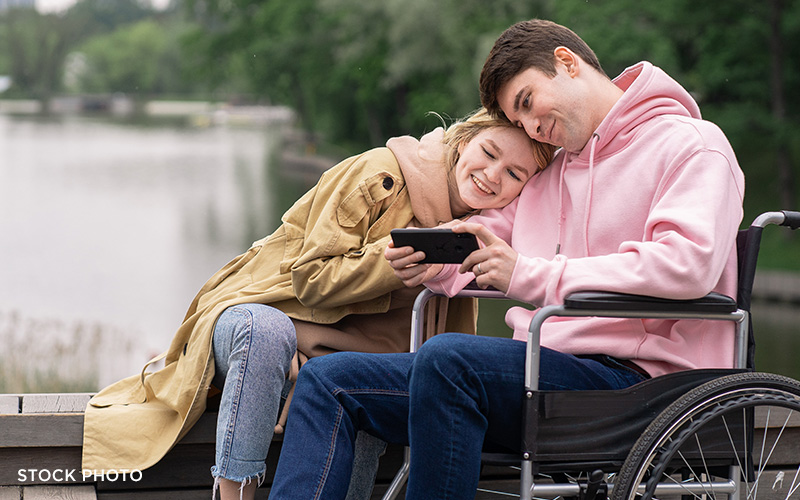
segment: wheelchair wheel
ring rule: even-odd
[[[798,424],[800,417],[800,382],[780,375],[750,372],[726,376],[711,381],[690,391],[666,408],[648,427],[633,447],[614,482],[611,496],[612,500],[627,500],[704,497],[716,498],[726,495],[742,499],[800,499],[800,464],[796,458],[785,457],[788,450],[796,451],[800,438]]]

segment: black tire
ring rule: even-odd
[[[707,482],[727,479],[731,464],[743,472],[739,499],[800,499],[800,465],[778,462],[774,450],[795,447],[800,440],[797,433],[800,429],[785,425],[791,420],[800,419],[800,382],[780,375],[761,373],[740,373],[713,380],[692,390],[667,407],[648,427],[634,445],[615,479],[611,496],[612,500],[648,500],[654,497],[657,484],[679,484],[677,492],[661,493],[657,498],[674,496],[716,498],[722,491],[709,486],[701,487],[696,484],[699,479]],[[753,431],[753,415],[758,415],[758,421],[769,420],[765,428]],[[691,493],[688,485],[695,481],[696,491]],[[644,491],[636,491],[640,484],[646,484]]]

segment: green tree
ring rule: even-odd
[[[86,70],[80,78],[80,90],[84,92],[121,92],[133,94],[153,94],[162,90],[159,70],[163,67],[159,63],[166,53],[167,41],[165,32],[155,21],[145,20],[116,30],[106,35],[100,35],[90,39],[77,50],[86,57]]]
[[[10,93],[14,95],[38,98],[46,103],[51,95],[60,88],[60,72],[66,53],[67,41],[73,36],[72,26],[61,22],[56,15],[42,15],[32,9],[10,9],[3,14],[3,39],[7,47],[7,57],[8,71],[14,82]]]
[[[5,65],[4,70],[13,78],[13,86],[9,94],[23,97],[33,97],[41,100],[46,104],[54,93],[62,90],[63,73],[65,60],[74,47],[93,34],[110,32],[120,25],[154,15],[154,11],[142,5],[136,0],[81,0],[64,14],[41,14],[34,9],[24,8],[12,8],[0,14],[0,43],[3,48],[0,63]]]
[[[472,0],[431,2],[427,0],[389,0],[381,2],[365,2],[354,0],[299,0],[292,2],[269,0],[255,4],[244,0],[187,0],[188,11],[201,28],[188,42],[187,46],[207,55],[204,64],[209,75],[220,83],[228,78],[248,80],[250,92],[270,102],[288,104],[297,110],[305,128],[311,132],[324,132],[327,139],[359,148],[383,143],[387,136],[405,133],[419,133],[438,124],[426,114],[431,110],[458,117],[478,107],[477,75],[488,44],[511,22],[528,17],[540,2],[523,3],[506,0],[487,2]]]
[[[80,0],[66,12],[65,16],[81,24],[84,29],[84,36],[88,38],[95,35],[109,33],[122,26],[153,17],[154,11],[148,6],[137,0]]]

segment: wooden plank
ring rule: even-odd
[[[0,436],[0,448],[15,447],[33,447],[82,446],[83,413],[25,413],[23,414],[0,414],[0,428],[4,431]],[[202,415],[198,422],[187,434],[181,442],[185,444],[215,443],[216,413],[207,413]],[[280,441],[282,437],[275,439]]]
[[[23,488],[23,500],[30,500],[96,500],[97,498],[94,487],[90,485],[70,486],[65,486],[27,486]]]
[[[204,488],[207,494],[214,483],[210,471],[215,459],[214,444],[186,444],[182,442],[173,449],[158,463],[149,469],[142,471],[142,480],[135,482],[118,482],[101,481],[97,483],[98,494],[113,491],[141,491],[153,489],[162,491],[178,486],[191,489]],[[403,446],[390,445],[380,462],[377,477],[378,482],[388,484],[394,476],[402,463]],[[282,441],[275,441],[271,444],[266,463],[267,471],[264,484],[268,486],[272,483],[281,449]]]
[[[763,471],[759,482],[760,486],[757,493],[751,493],[747,496],[761,500],[795,500],[800,497],[800,489],[794,491],[793,495],[789,496],[792,486],[797,486],[797,464],[794,469],[789,469],[781,471],[771,470]]]
[[[205,444],[209,443],[214,444],[216,440],[216,428],[217,412],[206,412],[199,418],[197,423],[191,428],[180,442],[183,444]]]
[[[79,483],[83,482],[81,474],[81,450],[78,446],[69,448],[0,448],[0,485],[19,485],[58,484],[60,478],[62,483],[65,475],[63,471],[70,471],[73,478]],[[49,471],[40,475],[37,471]],[[55,471],[59,471],[54,479],[53,475]],[[50,479],[44,482],[40,479]]]
[[[170,500],[209,500],[212,496],[210,487],[201,489],[178,489],[164,490],[142,491],[97,491],[97,500],[162,500],[167,497]],[[256,500],[266,500],[268,492],[262,493],[265,488],[260,488],[256,496]]]
[[[155,465],[143,471],[140,480],[136,481],[126,480],[110,481],[106,480],[97,482],[97,492],[113,490],[137,490],[156,489],[161,490],[179,487],[188,488],[205,488],[210,491],[213,481],[210,470],[215,460],[214,444],[179,444]],[[274,463],[270,466],[274,469]]]
[[[148,490],[132,491],[97,491],[97,500],[161,500],[166,497],[172,500],[206,500],[210,498],[211,492],[210,488]],[[518,479],[498,480],[481,481],[474,500],[494,500],[501,497],[495,492],[500,492],[514,497],[519,494],[519,482]],[[388,484],[376,484],[370,500],[380,500],[388,488]],[[269,486],[263,485],[256,492],[255,500],[267,500],[270,490]],[[405,487],[401,491],[400,499],[404,497]]]
[[[754,432],[754,439],[753,448],[755,451],[754,457],[757,461],[761,454],[762,442],[766,442],[764,449],[764,456],[769,455],[769,461],[772,466],[783,465],[789,464],[795,467],[800,466],[800,428],[793,428],[791,429],[786,429],[782,432],[778,429],[770,429],[765,439],[764,437],[763,430]],[[772,449],[780,433],[780,438],[778,442],[778,446]]]
[[[93,395],[89,393],[79,393],[57,394],[26,394],[22,395],[22,413],[30,414],[39,413],[83,413],[89,400]]]
[[[0,448],[61,447],[82,446],[83,426],[83,414],[68,414],[22,414],[0,415],[0,427],[3,431],[0,437]]]
[[[22,488],[18,486],[0,486],[0,500],[21,500],[22,496]]]
[[[209,500],[212,496],[211,487],[199,489],[177,489],[163,490],[141,491],[113,491],[97,492],[97,500],[162,500],[167,497],[170,500]],[[267,500],[269,493],[269,488],[262,486],[256,491],[255,500]],[[382,496],[373,495],[373,499],[379,500]]]
[[[0,397],[0,414],[14,414],[19,413],[20,409],[20,397],[16,395],[6,394],[2,394]]]
[[[784,426],[784,424],[788,427],[800,427],[800,412],[785,408],[773,406],[769,407],[755,407],[755,427],[763,429],[767,423],[771,428]]]

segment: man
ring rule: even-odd
[[[744,179],[728,141],[717,127],[700,119],[699,107],[687,92],[661,70],[643,61],[610,81],[590,48],[571,30],[547,21],[533,20],[512,25],[496,42],[481,73],[481,101],[492,113],[501,114],[536,139],[561,147],[550,166],[529,181],[515,204],[479,215],[453,229],[476,234],[486,246],[470,255],[461,266],[417,265],[422,256],[408,247],[387,249],[386,256],[397,274],[408,286],[424,282],[431,289],[453,295],[474,278],[481,287],[493,286],[512,298],[538,306],[559,303],[570,293],[582,290],[605,290],[680,299],[698,298],[714,290],[734,297],[736,284],[735,236],[742,217]],[[519,447],[525,352],[524,340],[532,311],[515,307],[505,315],[516,340],[448,334],[433,337],[416,354],[370,355],[344,353],[326,357],[302,369],[274,487],[274,498],[342,498],[347,488],[354,434],[359,428],[390,442],[411,443],[411,468],[406,498],[471,498],[477,486],[483,441],[514,449]],[[730,367],[733,359],[733,325],[688,320],[551,319],[542,330],[540,389],[619,389],[649,377],[691,368]]]

